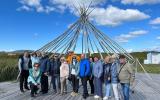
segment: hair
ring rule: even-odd
[[[119,59],[123,59],[126,58],[125,55],[121,55],[120,54]]]
[[[97,57],[96,58],[100,59],[100,57],[96,55],[97,56],[94,56],[94,58]]]
[[[94,57],[92,56],[88,57],[91,58],[94,63]]]

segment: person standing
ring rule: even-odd
[[[88,59],[86,57],[85,59],[85,54],[81,54],[80,68],[80,74],[79,75],[81,79],[83,87],[83,98],[85,99],[89,96],[87,86],[87,81],[90,74],[90,64]]]
[[[94,85],[93,81],[94,79],[93,70],[94,58],[92,57],[89,58],[90,64],[90,68],[91,72],[90,70],[89,82],[91,89],[91,93],[90,91],[91,95],[94,95]]]
[[[94,98],[97,99],[102,98],[103,94],[102,96],[102,83],[103,69],[103,65],[101,60],[99,60],[99,58],[95,56],[94,59],[95,62],[93,66],[93,70],[94,80],[94,85],[95,93],[93,94],[95,94]]]
[[[42,94],[44,94],[48,93],[48,77],[49,65],[49,61],[48,56],[44,53],[42,53],[42,58],[40,60],[40,69],[42,73],[41,78],[41,90]]]
[[[39,62],[35,62],[33,65],[33,68],[29,69],[29,73],[28,82],[30,86],[31,90],[31,97],[37,96],[37,91],[38,91],[40,87],[40,83],[41,73],[39,66],[40,66]]]
[[[132,85],[135,79],[135,75],[132,67],[134,66],[126,61],[126,57],[124,55],[120,55],[119,60],[120,58],[120,63],[121,67],[120,65],[119,76],[118,74],[120,82],[122,88],[124,100],[129,100],[129,97],[130,85]]]
[[[111,95],[111,65],[112,67],[111,58],[108,56],[106,56],[104,62],[103,67],[103,71],[104,75],[103,73],[104,77],[103,75],[104,78],[105,88],[106,86],[105,91],[105,98],[104,96],[103,100],[108,100]]]
[[[63,57],[62,56],[60,60],[61,62],[60,71],[60,75],[61,89],[61,95],[63,95],[63,93],[67,93],[67,89],[66,80],[68,78],[69,74],[69,66],[65,58]]]
[[[28,86],[27,81],[29,74],[29,68],[32,68],[31,59],[29,57],[29,53],[28,52],[24,52],[24,55],[19,58],[18,64],[20,75],[20,91],[23,92],[24,92],[23,86],[26,90],[29,90]]]
[[[112,86],[115,99],[115,100],[119,100],[120,98],[119,99],[118,85],[119,81],[118,83],[118,71],[120,68],[119,59],[118,59],[116,54],[114,54],[113,56],[112,54],[111,60],[112,64],[111,69],[111,82]]]
[[[54,55],[53,54],[50,60],[50,69],[51,79],[53,87],[54,93],[60,93],[60,68],[61,64],[60,59],[59,59],[57,54]]]
[[[70,74],[72,83],[73,91],[71,94],[71,96],[77,96],[78,95],[79,83],[79,70],[80,70],[79,66],[80,68],[78,60],[76,55],[73,55],[70,66]]]

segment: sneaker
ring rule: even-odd
[[[75,93],[75,96],[78,96],[78,93]]]
[[[71,92],[71,96],[73,96],[75,93],[76,92]]]
[[[108,100],[109,99],[106,95],[103,99],[104,100]]]
[[[94,96],[95,99],[98,99],[101,98],[97,95]]]

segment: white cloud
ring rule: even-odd
[[[126,51],[129,53],[133,52],[135,50],[131,49],[127,49]]]
[[[121,0],[121,3],[126,4],[132,4],[137,5],[150,4],[155,4],[160,3],[160,0]]]
[[[18,8],[21,10],[27,10],[32,9],[37,11],[38,12],[42,12],[49,13],[53,11],[56,11],[62,13],[67,9],[69,9],[69,11],[75,15],[78,15],[76,8],[73,6],[79,7],[83,4],[87,7],[91,2],[92,1],[92,4],[89,10],[95,8],[93,12],[89,15],[90,19],[94,20],[97,24],[101,25],[112,26],[116,26],[121,24],[125,22],[137,21],[142,20],[149,18],[150,18],[150,16],[136,9],[121,9],[117,7],[115,7],[111,5],[106,8],[103,8],[97,5],[101,5],[107,2],[107,0],[80,0],[76,0],[76,3],[75,0],[49,0],[47,4],[48,5],[42,5],[42,1],[44,0],[20,0],[20,2],[22,5],[23,9]]]
[[[90,17],[94,19],[97,23],[101,25],[116,26],[122,24],[124,22],[136,21],[146,19],[150,17],[150,16],[145,14],[145,13],[138,11],[140,10],[134,9],[122,9],[109,5],[111,6],[107,6],[109,7],[105,9],[106,8],[95,8],[95,10],[91,13]]]
[[[129,42],[129,40],[135,38],[136,37],[140,37],[138,36],[144,35],[148,33],[148,31],[144,30],[139,30],[137,31],[130,32],[127,34],[121,34],[121,35],[116,37],[115,40],[119,42],[124,43]]]
[[[29,7],[25,5],[22,6],[18,8],[17,7],[17,11],[22,11],[23,10],[27,11],[31,11],[33,10]]]
[[[41,2],[43,1],[41,0],[20,0],[19,2],[23,5],[16,10],[19,11],[24,11],[22,10],[29,11],[33,11],[34,10],[38,12],[43,12],[48,13],[55,10],[56,9],[52,6],[47,6],[49,5],[43,6]]]
[[[160,40],[160,36],[158,36],[157,39]]]
[[[160,24],[160,17],[157,18],[150,21],[150,24],[155,25],[156,25]]]

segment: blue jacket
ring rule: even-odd
[[[86,77],[90,75],[90,63],[88,59],[82,59],[80,62],[80,77]]]
[[[101,60],[98,61],[93,64],[93,73],[94,77],[101,78],[103,74],[103,65]]]
[[[120,66],[118,65],[120,65],[118,60],[116,60],[116,61],[112,63],[111,70],[111,82],[114,83],[118,83],[118,70]]]
[[[49,70],[49,65],[50,67],[48,56],[44,56],[46,57],[42,57],[40,60],[40,69],[42,73],[48,72]]]

